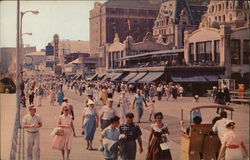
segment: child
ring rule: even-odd
[[[197,95],[196,95],[195,94],[193,102],[197,102],[198,104],[199,100],[199,96]]]
[[[152,121],[151,118],[153,114],[154,117],[155,111],[155,105],[154,107],[155,100],[151,100],[153,101],[148,105],[149,109],[150,116],[149,119],[150,123]]]

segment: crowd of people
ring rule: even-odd
[[[82,112],[82,133],[86,142],[86,149],[93,150],[92,144],[95,134],[97,128],[100,127],[102,131],[101,134],[99,151],[103,151],[104,160],[117,160],[119,156],[124,160],[135,160],[137,150],[136,140],[138,143],[139,149],[139,153],[143,152],[142,140],[141,139],[142,133],[139,125],[145,108],[149,108],[149,122],[154,116],[154,122],[151,126],[151,131],[148,143],[146,160],[167,160],[172,159],[170,149],[168,145],[169,135],[168,125],[162,121],[164,117],[161,112],[155,113],[155,95],[160,102],[163,95],[168,99],[176,99],[178,95],[182,98],[184,91],[183,87],[171,83],[168,85],[158,84],[160,85],[150,84],[144,85],[141,89],[132,84],[105,82],[68,81],[66,80],[53,79],[46,81],[35,80],[27,82],[25,89],[26,96],[29,100],[29,108],[30,113],[25,116],[23,120],[23,127],[27,128],[28,140],[28,147],[27,154],[29,160],[33,158],[38,160],[40,156],[39,141],[39,128],[42,127],[42,120],[36,112],[36,108],[34,105],[34,97],[37,97],[38,107],[41,107],[43,97],[50,97],[50,105],[54,106],[56,101],[61,107],[61,115],[58,116],[57,126],[58,130],[53,134],[55,135],[52,144],[52,148],[61,151],[63,160],[68,160],[69,158],[73,138],[76,134],[73,123],[75,118],[73,106],[68,101],[62,88],[74,90],[75,94],[82,96],[86,96],[86,103]],[[231,143],[230,135],[233,136],[236,134],[232,133],[227,136],[227,141],[221,141],[223,146],[219,157],[222,157],[225,151],[228,157],[227,148],[228,144]],[[212,129],[217,132],[221,140],[222,132],[218,124],[223,118],[217,121]],[[118,97],[118,112],[113,106],[113,98],[117,93]],[[214,90],[214,100],[220,104],[220,89],[217,94]],[[201,115],[194,117],[194,124],[201,124]],[[237,146],[241,145],[244,150],[245,146],[241,140],[236,138]],[[135,123],[134,116],[131,109],[135,109],[137,123]],[[189,134],[190,129],[184,129],[182,121],[182,131]],[[136,92],[132,101],[127,95]],[[103,105],[100,109],[96,108],[97,104]],[[228,129],[228,122],[224,126],[224,130]],[[229,127],[230,131],[233,132],[233,127]],[[33,157],[32,147],[35,154]],[[224,111],[221,111],[222,118]],[[223,92],[225,96],[226,91]]]

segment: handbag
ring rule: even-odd
[[[63,136],[64,134],[64,130],[62,128],[58,127],[56,127],[56,129],[55,127],[51,133],[51,135]]]
[[[166,150],[170,149],[169,144],[167,138],[162,138],[162,143],[161,141],[160,146],[162,150]]]

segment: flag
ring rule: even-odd
[[[129,19],[127,19],[128,27],[129,32],[131,29],[131,23]]]

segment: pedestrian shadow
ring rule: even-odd
[[[89,151],[98,151],[98,148],[91,148],[93,149],[89,149]]]

